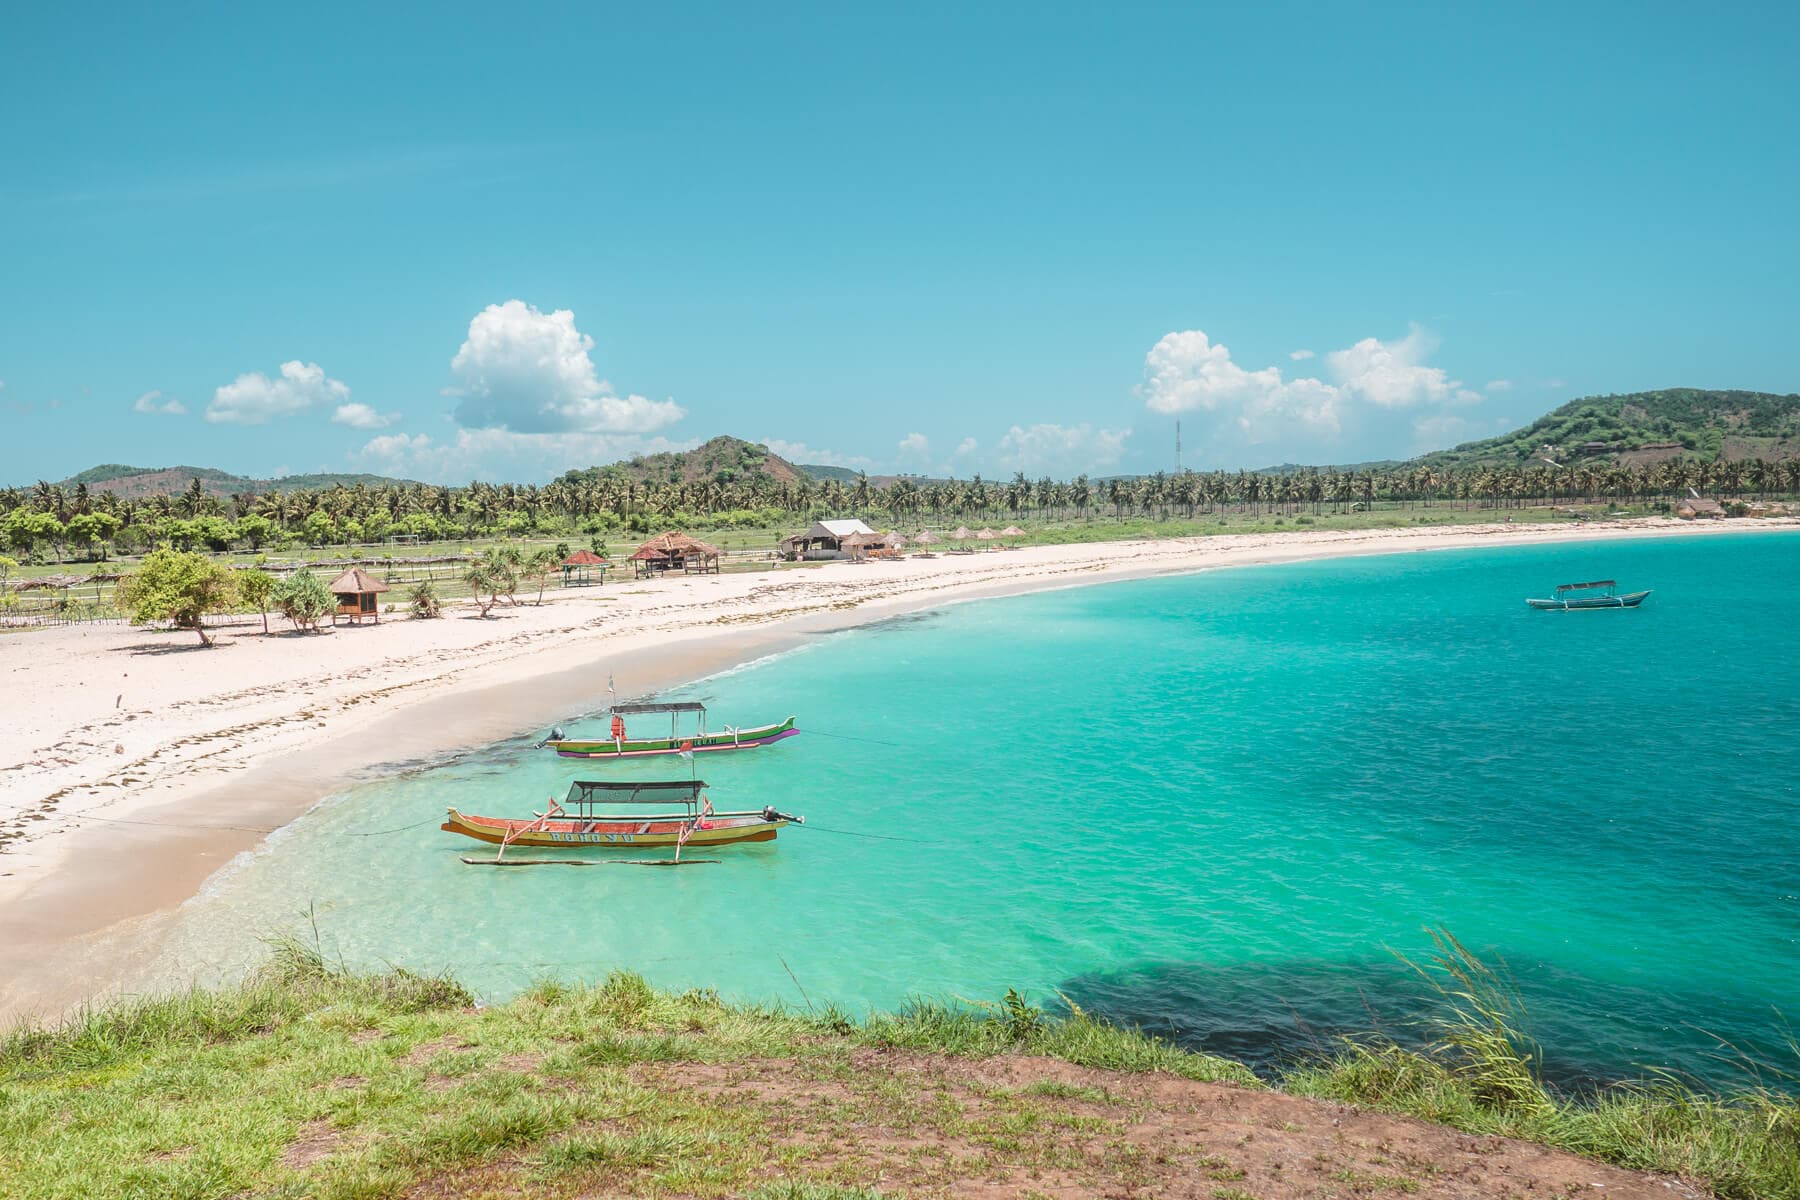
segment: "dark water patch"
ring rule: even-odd
[[[1384,1038],[1418,1051],[1434,1042],[1451,1004],[1417,971],[1398,961],[1297,961],[1227,965],[1160,962],[1117,972],[1075,975],[1055,989],[1089,1013],[1169,1039],[1179,1045],[1242,1062],[1265,1078],[1332,1053],[1347,1039]],[[1542,1048],[1542,1077],[1551,1087],[1568,1094],[1589,1094],[1610,1084],[1670,1076],[1702,1088],[1730,1092],[1758,1086],[1789,1093],[1800,1092],[1800,1052],[1776,1035],[1728,1043],[1692,1023],[1694,1014],[1730,1015],[1733,1027],[1781,1028],[1780,1015],[1726,995],[1658,991],[1595,981],[1549,963],[1508,963],[1524,1011],[1522,1030]]]

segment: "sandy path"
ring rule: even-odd
[[[260,624],[237,625],[206,650],[191,635],[118,627],[74,627],[0,638],[5,720],[0,723],[0,1017],[58,1010],[104,990],[122,972],[122,926],[177,907],[225,863],[353,778],[549,725],[605,703],[607,676],[616,676],[620,698],[642,695],[855,624],[963,599],[1157,574],[1319,557],[1562,540],[1743,532],[1746,524],[1637,523],[1306,532],[1067,546],[705,577],[683,577],[548,594],[545,604],[500,609],[487,621],[462,608],[435,622],[403,619],[316,635],[262,634]]]

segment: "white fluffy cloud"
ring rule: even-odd
[[[1150,410],[1171,415],[1195,412],[1213,415],[1211,430],[1202,430],[1194,445],[1207,445],[1217,458],[1222,447],[1238,449],[1267,444],[1270,453],[1304,454],[1340,444],[1348,426],[1367,433],[1403,422],[1402,410],[1426,413],[1477,403],[1484,398],[1427,361],[1438,344],[1429,332],[1414,325],[1404,337],[1387,342],[1372,336],[1324,356],[1328,379],[1309,377],[1286,378],[1278,367],[1249,370],[1235,362],[1226,346],[1212,342],[1200,329],[1166,334],[1145,356],[1145,381],[1140,390]],[[1451,435],[1450,422],[1425,422],[1414,422],[1414,437],[1432,439]],[[1315,357],[1312,351],[1294,351],[1288,356],[1296,362]]]
[[[398,423],[402,418],[403,414],[396,412],[383,414],[366,404],[355,402],[341,405],[335,410],[331,419],[334,423],[346,425],[354,429],[365,430],[385,428]]]
[[[921,458],[930,455],[930,446],[929,439],[923,433],[913,432],[902,438],[898,444],[898,449],[903,456],[914,458]]]
[[[960,457],[967,457],[974,454],[978,447],[978,441],[973,437],[965,437],[959,443],[954,454]]]
[[[499,482],[551,477],[568,470],[602,464],[637,455],[691,449],[696,442],[673,442],[660,437],[582,433],[521,433],[498,428],[458,429],[453,436],[440,441],[427,434],[387,434],[372,438],[351,456],[353,461],[382,473],[444,484],[472,481]]]
[[[187,412],[186,406],[176,397],[165,397],[160,390],[151,390],[138,396],[133,405],[133,411],[140,413],[170,415],[181,415]]]
[[[305,363],[295,360],[281,364],[278,377],[272,378],[256,372],[242,374],[232,383],[218,388],[204,415],[208,422],[260,425],[274,418],[292,415],[317,407],[348,402],[351,390],[342,382],[328,377],[316,363]]]
[[[1513,389],[1515,385],[1512,380],[1504,379],[1496,379],[1488,382],[1485,386],[1487,391],[1508,391]]]
[[[1326,360],[1346,395],[1386,408],[1402,408],[1453,401],[1467,403],[1480,400],[1480,395],[1462,388],[1461,381],[1450,379],[1444,369],[1425,365],[1424,360],[1437,349],[1437,339],[1415,324],[1404,338],[1387,343],[1372,337],[1363,339],[1347,349],[1330,352]]]
[[[1151,410],[1171,415],[1196,410],[1228,414],[1244,437],[1254,444],[1295,428],[1314,436],[1334,433],[1339,429],[1338,389],[1313,377],[1285,380],[1280,369],[1272,366],[1249,372],[1233,361],[1227,346],[1213,343],[1202,330],[1167,333],[1146,355],[1144,393]]]
[[[459,382],[450,392],[461,399],[454,416],[459,423],[470,428],[497,428],[528,434],[575,432],[602,434],[646,434],[678,422],[686,413],[671,400],[653,401],[641,395],[618,396],[610,384],[599,377],[590,355],[594,340],[577,328],[571,310],[543,312],[519,299],[486,307],[470,321],[467,337],[450,364]]]
[[[815,465],[832,466],[865,471],[874,467],[874,462],[867,457],[811,447],[801,442],[788,441],[777,438],[763,438],[762,442],[776,455],[796,465]]]
[[[1014,424],[998,445],[998,463],[1006,472],[1022,471],[1028,474],[1072,475],[1112,467],[1119,462],[1131,430],[1096,429],[1088,423],[1072,426],[1044,423],[1025,428]]]

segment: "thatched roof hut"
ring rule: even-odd
[[[359,567],[352,567],[341,574],[328,585],[328,590],[336,596],[337,607],[333,614],[333,625],[341,617],[346,617],[358,624],[363,617],[370,617],[379,623],[379,607],[378,594],[390,590],[389,585],[375,578]]]
[[[720,553],[718,548],[682,532],[670,530],[644,543],[631,557],[639,577],[654,571],[681,570],[688,573],[718,573]]]
[[[1726,515],[1724,507],[1718,500],[1709,498],[1687,498],[1679,501],[1676,510],[1676,515],[1682,519],[1723,519]]]
[[[783,539],[778,543],[782,556],[791,560],[811,558],[829,558],[838,557],[853,550],[847,539],[874,535],[874,531],[859,519],[837,519],[816,522],[805,531]]]

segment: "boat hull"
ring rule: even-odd
[[[1544,599],[1529,599],[1525,602],[1534,609],[1549,611],[1575,611],[1639,607],[1650,593],[1650,589],[1618,596],[1594,597],[1570,600]]]
[[[625,739],[621,741],[560,739],[544,743],[563,757],[582,759],[647,757],[678,753],[690,744],[695,753],[743,750],[764,746],[797,734],[794,716],[781,723],[701,736],[645,739]]]
[[[642,849],[648,847],[675,847],[687,821],[666,817],[635,821],[615,818],[583,819],[523,820],[468,815],[451,808],[440,829],[487,843],[542,849]],[[683,844],[688,847],[711,846],[775,840],[778,830],[789,823],[786,819],[768,820],[759,815],[707,817],[689,833]]]

